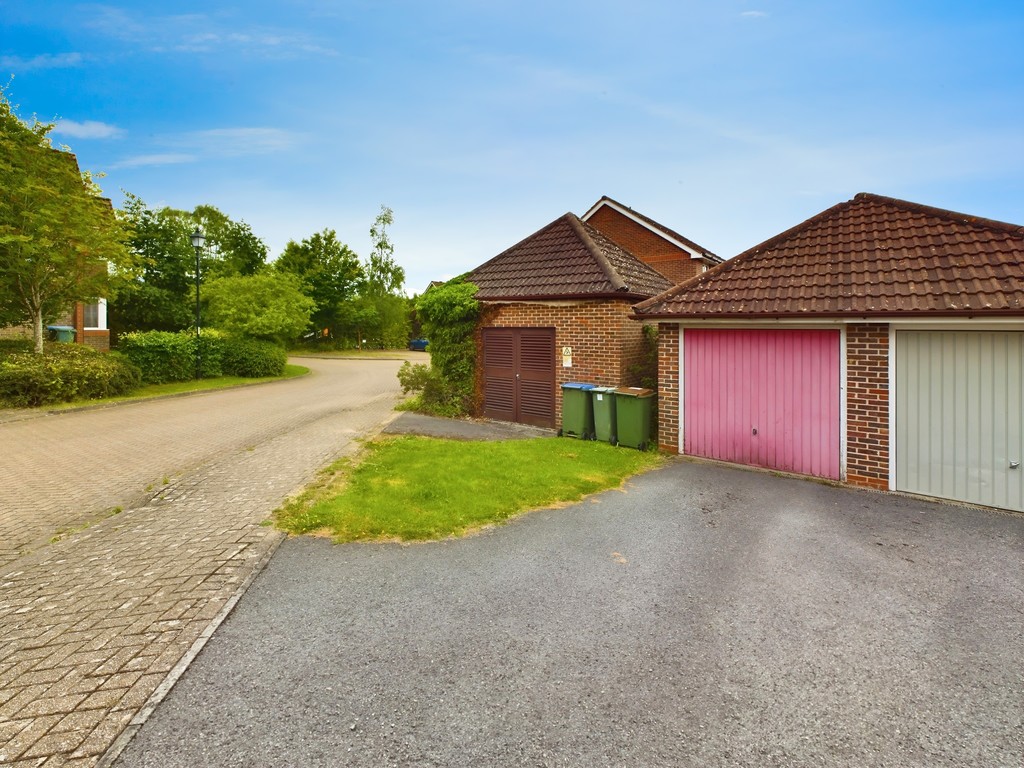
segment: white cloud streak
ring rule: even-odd
[[[80,122],[72,120],[59,120],[54,129],[54,133],[80,139],[109,139],[122,137],[126,131],[116,126],[98,121],[87,120]]]
[[[111,167],[121,169],[191,163],[199,160],[198,156],[192,154],[180,153],[157,153],[155,154],[147,154],[130,157],[116,163]]]
[[[80,66],[84,60],[82,54],[74,52],[55,54],[42,54],[29,58],[25,58],[17,56],[0,56],[0,70],[12,70],[16,72],[23,72],[32,70],[66,68]]]

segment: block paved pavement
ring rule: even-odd
[[[282,500],[306,484],[316,470],[335,458],[355,450],[358,439],[388,421],[400,393],[395,375],[400,361],[304,360],[312,376],[255,387],[0,423],[0,747],[0,766],[94,766],[184,657],[189,654],[282,536],[262,523]]]

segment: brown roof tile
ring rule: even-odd
[[[479,288],[476,298],[484,300],[505,299],[509,300],[595,297],[648,298],[667,289],[672,284],[657,272],[609,240],[605,236],[573,214],[568,213],[472,271],[467,278]]]
[[[853,199],[833,207],[693,279],[637,306],[636,313],[644,317],[676,317],[823,316],[1024,314],[1024,227],[975,217],[862,192]]]

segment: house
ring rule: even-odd
[[[632,306],[672,287],[669,280],[576,215],[567,213],[472,271],[466,278],[479,287],[476,297],[483,305],[478,328],[476,394],[479,416],[552,428],[561,423],[560,385],[573,381],[612,386],[635,383],[632,367],[641,362],[644,352],[643,327],[632,319]]]
[[[87,345],[101,351],[108,351],[110,347],[110,334],[107,324],[107,313],[106,300],[102,299],[91,303],[76,302],[69,312],[52,324],[57,325],[69,326],[75,329],[74,339],[76,343]],[[32,327],[28,325],[0,328],[0,338],[32,338]]]
[[[906,492],[1024,511],[1024,243],[1023,227],[862,192],[691,280],[635,307],[638,320],[659,323],[659,445],[669,451],[843,481],[854,485]]]
[[[682,283],[721,263],[723,259],[687,238],[642,214],[604,195],[580,218],[600,231],[613,242],[659,272],[674,284]]]

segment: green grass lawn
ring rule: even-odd
[[[276,526],[291,533],[326,533],[338,542],[388,540],[413,541],[459,536],[530,510],[578,501],[584,496],[621,485],[628,476],[659,466],[663,460],[657,454],[614,447],[605,443],[546,438],[492,442],[469,442],[413,436],[402,436],[369,442],[360,461],[353,466],[344,460],[328,468],[308,491],[275,512]]]
[[[287,364],[283,375],[279,377],[247,378],[232,376],[224,376],[216,378],[146,385],[126,395],[108,398],[76,401],[42,406],[44,410],[59,410],[80,407],[87,405],[98,405],[140,400],[176,394],[222,389],[252,384],[263,383],[301,376],[308,374],[310,370],[303,366]]]

